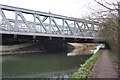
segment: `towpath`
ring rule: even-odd
[[[90,71],[89,79],[88,80],[92,78],[92,79],[95,78],[99,78],[103,79],[101,78],[105,79],[106,78],[113,79],[117,80],[118,76],[118,74],[117,69],[116,69],[114,64],[113,63],[111,58],[110,55],[109,55],[107,50],[102,50],[101,56],[99,57],[94,66],[91,72]]]

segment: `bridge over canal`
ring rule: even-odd
[[[62,42],[103,42],[103,39],[97,36],[99,31],[99,22],[76,18],[64,16],[56,14],[54,14],[50,12],[49,13],[38,11],[21,8],[5,5],[0,4],[0,34],[2,34],[3,45],[5,43],[9,43],[13,42],[14,43],[18,41],[24,42],[37,41],[43,42],[46,41],[48,42],[50,40],[54,42],[57,41],[57,44],[59,44],[58,41],[61,42],[60,40],[62,40]]]

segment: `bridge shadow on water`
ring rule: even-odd
[[[4,52],[19,52],[23,53],[22,52],[26,53],[30,52],[28,53],[36,52],[34,53],[38,52],[41,53],[39,52],[50,53],[57,53],[55,52],[60,53],[67,53],[71,52],[76,48],[72,45],[68,44],[69,43],[65,40],[62,39],[64,38],[54,38],[50,39],[49,37],[38,37],[35,39],[34,40],[32,36],[17,36],[16,39],[14,35],[3,35],[2,38],[2,45],[0,46],[4,46],[5,50],[4,48]],[[8,48],[10,49],[7,49]]]
[[[69,44],[70,43],[75,43],[73,42],[80,43],[100,43],[96,41],[91,39],[90,40],[88,39],[89,40],[85,39],[78,39],[70,38],[54,37],[50,37],[36,36],[35,38],[32,36],[15,35],[11,35],[3,34],[2,37],[2,46],[4,46],[5,50],[4,48],[4,52],[16,52],[20,53],[18,52],[23,53],[66,53],[64,54],[69,53],[76,49],[77,48],[73,45]]]

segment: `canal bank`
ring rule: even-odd
[[[101,54],[101,50],[99,50],[106,47],[102,45],[104,44],[99,44],[98,47],[97,45],[95,50],[93,50],[93,55],[87,60],[86,60],[84,64],[80,65],[80,66],[79,70],[71,75],[70,76],[71,80],[75,80],[73,79],[77,80],[75,79],[87,80],[88,77],[90,72],[96,61],[99,57]]]
[[[9,55],[16,55],[21,54],[19,55],[23,54],[38,53],[57,53],[55,52],[59,53],[57,52],[62,53],[74,53],[75,55],[84,54],[88,54],[89,50],[91,50],[95,48],[96,44],[86,43],[61,43],[60,45],[58,44],[53,47],[53,43],[49,43],[50,46],[46,45],[42,44],[44,43],[36,42],[38,43],[34,42],[32,42],[30,43],[15,44],[13,45],[4,45],[0,46],[0,55],[4,55],[2,56]],[[48,47],[45,47],[46,46]]]

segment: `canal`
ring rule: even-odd
[[[88,54],[90,53],[88,51],[87,54],[81,54],[73,56],[67,56],[67,53],[32,53],[28,54],[12,55],[2,56],[2,77],[5,78],[59,78],[64,77],[68,78],[68,76],[79,69],[80,65],[84,63],[92,54]]]

